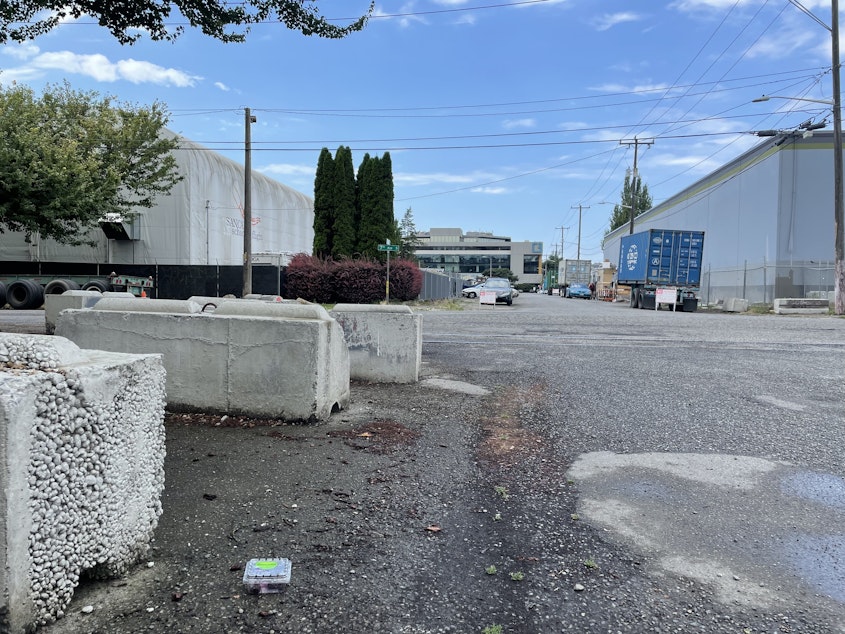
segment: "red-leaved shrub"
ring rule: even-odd
[[[289,298],[301,298],[305,300],[322,304],[333,302],[332,278],[331,271],[334,262],[301,253],[294,256],[287,267],[286,280],[287,294]]]
[[[416,299],[422,290],[423,276],[417,264],[408,260],[398,260],[391,262],[390,273],[390,298],[399,301],[410,301]]]
[[[361,304],[374,303],[384,298],[385,292],[385,275],[384,266],[377,262],[367,259],[354,260],[348,259],[333,263],[332,277],[333,281],[334,301],[341,303],[352,303]]]

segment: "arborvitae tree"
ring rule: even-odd
[[[626,172],[621,199],[621,203],[614,206],[610,221],[609,232],[630,222],[631,210],[633,206],[635,218],[652,207],[652,199],[648,192],[648,187],[642,183],[642,179],[638,177],[636,180],[636,192],[632,183],[631,172]]]
[[[378,252],[378,245],[390,240],[394,244],[400,244],[400,238],[393,213],[393,189],[392,168],[389,155],[386,153],[382,158],[365,156],[359,169],[357,186],[359,219],[357,249],[361,255],[373,258],[385,259],[385,252]]]
[[[355,175],[353,166],[351,149],[340,145],[335,156],[335,176],[333,189],[334,197],[333,239],[331,253],[333,258],[351,257],[355,253],[356,239],[355,214],[356,190]]]
[[[416,249],[421,243],[417,231],[413,217],[412,209],[409,207],[406,211],[401,222],[398,227],[400,238],[400,246],[399,257],[403,259],[412,260],[415,256]]]
[[[379,244],[384,244],[385,239],[391,237],[380,234],[377,219],[377,208],[379,203],[378,186],[378,165],[381,160],[366,153],[359,168],[357,180],[358,202],[357,250],[363,257],[378,258],[382,255],[377,248]]]
[[[386,235],[391,236],[391,239],[394,244],[400,244],[401,240],[401,234],[397,229],[394,211],[394,187],[392,171],[392,161],[389,152],[385,152],[380,163],[381,170],[380,171],[381,184],[380,191],[382,196],[380,221]]]
[[[316,171],[314,189],[314,231],[313,254],[318,257],[327,257],[332,253],[334,222],[334,160],[328,148],[323,148],[320,154]]]

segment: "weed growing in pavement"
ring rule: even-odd
[[[494,575],[497,573],[497,569],[495,565],[490,565],[485,568],[485,572],[489,575]]]
[[[464,306],[458,298],[451,298],[450,299],[432,300],[418,300],[406,303],[416,309],[427,310],[443,310],[460,311],[464,310]]]
[[[494,521],[500,521],[502,518],[502,516],[500,512],[496,512],[493,518]]]
[[[503,629],[501,625],[496,624],[496,625],[487,626],[482,630],[482,634],[503,634]]]
[[[747,312],[754,314],[766,314],[770,313],[773,307],[769,304],[761,303],[758,303],[749,305]]]
[[[598,566],[596,562],[591,558],[590,558],[586,560],[585,559],[584,564],[587,568],[594,569],[598,568]]]
[[[578,521],[580,518],[579,514],[575,513],[572,513],[571,516],[570,516],[573,521]]]
[[[524,578],[524,573],[520,571],[516,571],[518,572],[511,572],[510,575],[511,580],[516,581],[522,581]]]
[[[508,500],[510,496],[506,487],[502,486],[495,486],[494,489],[495,493],[500,496],[504,500]]]

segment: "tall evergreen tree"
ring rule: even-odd
[[[351,149],[340,145],[335,156],[335,176],[333,188],[334,197],[333,239],[331,253],[333,258],[351,257],[355,253],[356,237],[355,217],[356,211],[356,186]]]
[[[625,177],[620,204],[615,205],[611,216],[609,230],[612,231],[630,222],[632,207],[634,214],[634,218],[648,210],[652,207],[652,199],[648,191],[647,185],[643,185],[641,177],[636,179],[636,192],[632,180],[631,171],[627,171]]]
[[[385,153],[382,158],[366,155],[359,169],[357,183],[359,215],[357,250],[364,256],[383,259],[386,255],[378,250],[378,245],[390,240],[394,244],[400,244],[400,236],[393,213],[393,190],[392,167],[389,154]]]
[[[414,221],[412,209],[408,207],[398,228],[400,235],[400,246],[399,257],[410,260],[414,258],[416,249],[421,244]]]
[[[334,160],[329,150],[324,147],[319,156],[315,177],[314,192],[314,231],[313,254],[319,257],[328,257],[332,252],[334,223]]]
[[[381,202],[381,224],[386,235],[391,236],[393,244],[400,244],[401,240],[401,233],[398,228],[395,217],[394,210],[394,185],[392,171],[392,160],[389,152],[385,152],[382,157],[380,174],[381,182],[380,192],[382,197]]]

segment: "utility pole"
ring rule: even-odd
[[[578,227],[578,234],[576,258],[576,264],[575,266],[577,281],[582,282],[581,275],[581,267],[580,248],[581,238],[582,216],[582,209],[587,209],[591,208],[580,204],[576,206],[579,210]],[[575,205],[570,208],[574,209]]]
[[[638,149],[639,145],[651,146],[654,142],[653,138],[647,141],[638,139],[635,135],[633,141],[629,141],[621,140],[619,145],[634,146],[633,174],[632,179],[632,201],[630,215],[629,230],[629,234],[634,234],[634,219],[636,214],[637,202],[637,186],[638,172],[637,167]]]
[[[845,214],[845,194],[843,194],[843,164],[840,77],[839,13],[838,0],[832,0],[831,4],[832,14],[831,30],[832,42],[832,76],[834,137],[833,141],[834,161],[834,233],[835,258],[834,271],[834,313],[838,315],[845,314],[845,232],[843,222]]]
[[[582,210],[591,208],[588,206],[584,206],[580,204],[577,207],[579,210],[578,231],[577,252],[576,256],[576,260],[580,261],[580,248],[581,238],[582,216]],[[577,206],[571,206],[572,210]]]
[[[246,107],[245,112],[245,149],[244,170],[243,243],[243,297],[252,293],[252,251],[251,236],[252,220],[251,197],[251,124],[256,122],[256,117],[251,115],[250,108]]]

